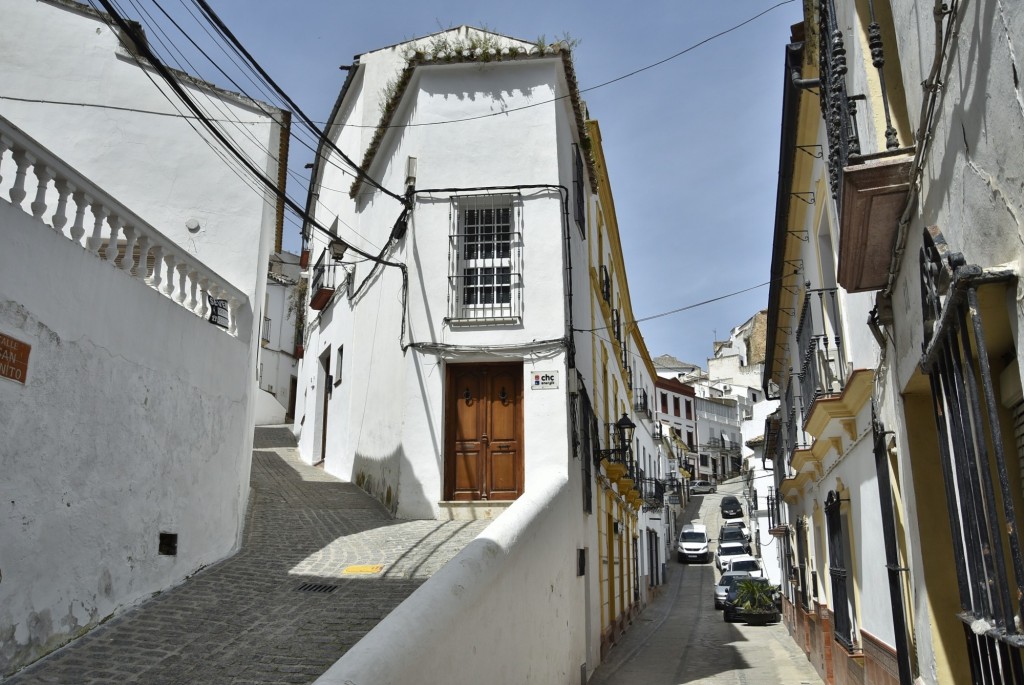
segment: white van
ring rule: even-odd
[[[699,524],[683,525],[679,537],[677,550],[678,554],[678,561],[682,563],[691,560],[697,560],[705,563],[711,560],[706,526]]]

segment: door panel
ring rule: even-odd
[[[487,364],[483,365],[449,365],[447,377],[447,414],[445,474],[445,498],[451,500],[516,499],[523,491],[523,459],[521,447],[522,417],[522,364]]]

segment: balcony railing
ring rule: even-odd
[[[801,367],[799,372],[801,395],[806,419],[818,397],[835,395],[841,392],[846,382],[846,366],[845,353],[842,342],[837,295],[837,288],[810,290],[806,292],[797,330],[797,341]]]
[[[664,497],[666,493],[666,487],[664,481],[653,478],[644,478],[641,482],[641,492],[643,500],[642,510],[649,511],[660,509],[664,506]]]
[[[877,71],[880,94],[879,101],[869,100],[864,94],[848,94],[846,76],[848,71],[846,41],[836,16],[834,0],[820,0],[819,52],[820,104],[828,139],[828,162],[830,187],[840,213],[838,282],[851,292],[876,289],[885,285],[899,216],[903,210],[909,190],[913,147],[902,146],[892,120],[884,70],[885,60],[881,28],[874,15],[873,3],[868,3],[870,16],[866,37],[873,65]],[[865,122],[864,131],[870,131],[871,122],[879,109],[885,120],[884,151],[872,135],[862,135],[859,119]]]
[[[233,335],[248,338],[249,333],[239,330],[239,318],[248,302],[248,296],[195,257],[149,224],[94,183],[0,115],[0,188],[5,188],[11,204],[34,217],[57,233],[77,244],[96,257],[144,284],[198,316],[217,324]],[[34,195],[27,211],[22,205],[34,184]],[[224,309],[211,318],[211,302]]]
[[[313,269],[310,289],[312,293],[310,304],[310,308],[316,310],[324,309],[334,294],[336,286],[336,265],[332,263],[327,263],[328,250],[324,250],[320,255]]]
[[[261,342],[265,344],[269,344],[270,340],[271,330],[271,319],[268,317],[263,317],[263,323],[261,331]]]

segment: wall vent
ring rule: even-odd
[[[160,533],[159,537],[158,554],[163,555],[176,556],[177,552],[177,534],[173,533]]]

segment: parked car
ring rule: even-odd
[[[725,495],[720,504],[722,518],[739,518],[743,516],[743,511],[742,506],[736,497],[731,495]]]
[[[679,563],[691,560],[698,560],[705,563],[711,560],[711,555],[709,547],[709,540],[705,526],[701,524],[684,525],[679,535],[677,553]]]
[[[689,491],[691,495],[696,494],[705,494],[717,492],[717,486],[712,482],[704,480],[695,480],[690,483]]]
[[[748,540],[743,534],[742,530],[732,526],[724,525],[720,528],[719,543],[728,542],[739,542],[743,544],[746,549],[748,546]]]
[[[737,604],[736,599],[740,584],[737,580],[727,592],[725,600],[723,604],[723,620],[727,622],[731,622],[739,620],[746,620],[748,617],[744,609]],[[772,586],[768,578],[751,578],[745,579],[751,582],[762,584],[773,590],[773,601],[776,610],[768,622],[778,622],[781,611],[781,593],[778,592],[777,586]]]
[[[726,521],[723,525],[726,527],[733,527],[737,528],[741,530],[743,534],[745,539],[749,541],[751,536],[749,529],[743,520],[732,520]]]
[[[728,565],[724,572],[743,572],[748,574],[753,577],[764,577],[764,572],[760,560],[753,556],[746,554],[747,555],[736,556],[729,559]]]
[[[718,582],[714,587],[715,609],[723,609],[728,591],[738,580],[750,577],[746,572],[729,572],[723,573]]]
[[[719,570],[724,572],[729,559],[737,556],[746,555],[747,552],[745,543],[737,542],[723,542],[718,545],[718,550],[716,556],[716,566]]]

